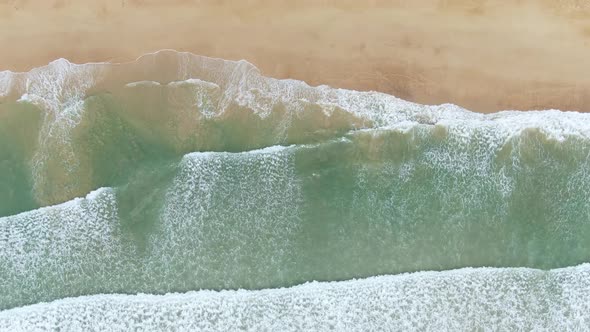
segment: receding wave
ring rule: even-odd
[[[105,310],[103,315],[84,317],[84,324],[97,322],[136,324],[114,311],[147,310],[164,319],[172,319],[178,305],[196,300],[190,320],[227,303],[229,312],[242,313],[242,300],[259,307],[244,322],[244,328],[264,328],[272,312],[283,317],[293,311],[289,326],[271,325],[267,328],[327,328],[332,316],[341,317],[344,303],[354,303],[351,324],[418,324],[409,327],[435,328],[427,317],[441,317],[443,310],[456,310],[445,326],[498,326],[530,329],[588,322],[589,316],[581,311],[589,302],[567,302],[565,294],[589,294],[588,284],[581,281],[590,255],[590,115],[558,110],[477,114],[449,104],[433,106],[414,104],[385,94],[309,86],[301,81],[268,79],[246,61],[228,61],[163,50],[129,63],[76,65],[62,59],[27,73],[0,72],[0,295],[0,324],[29,324],[52,314],[65,324],[81,309]],[[485,266],[506,268],[382,277],[360,281],[312,284],[274,291],[261,289],[287,287],[314,280],[335,281],[408,272]],[[251,291],[155,296],[98,295],[15,309],[11,308],[65,298],[98,294],[188,292],[198,290],[247,289]],[[204,329],[233,327],[230,316],[200,320]],[[330,302],[315,316],[291,304],[323,302],[324,294]],[[369,299],[382,290],[387,295],[375,302],[375,320],[360,317],[373,309]],[[461,289],[473,290],[464,303],[447,304],[445,296],[460,298]],[[563,307],[565,311],[545,319],[532,318]],[[291,301],[263,303],[268,298],[288,297]],[[178,304],[157,308],[153,303],[167,300]],[[405,311],[405,298],[415,311]],[[515,306],[513,311],[501,311],[504,306]],[[486,302],[488,297],[502,298],[495,302]]]

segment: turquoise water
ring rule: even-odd
[[[135,324],[119,312],[146,310],[164,301],[179,301],[205,329],[239,329],[227,316],[207,317],[209,310],[244,314],[243,328],[327,329],[325,314],[340,312],[339,301],[354,301],[351,325],[339,326],[344,330],[375,326],[436,328],[431,322],[444,310],[445,296],[456,299],[449,306],[464,313],[450,317],[446,329],[579,327],[590,322],[587,275],[590,247],[590,115],[557,111],[476,114],[452,105],[427,106],[410,103],[384,94],[308,86],[299,81],[264,78],[253,65],[167,51],[147,55],[132,63],[74,65],[62,59],[28,73],[0,72],[0,310],[0,327],[35,326],[37,319],[59,322],[76,320],[77,309],[93,308],[109,298],[94,294],[132,294],[108,299],[116,304],[104,314],[85,318],[86,323],[99,319]],[[263,312],[244,310],[242,299],[291,321],[291,327],[261,325]],[[305,315],[289,301],[264,303],[259,296],[281,297],[284,292],[293,301],[328,301]],[[163,306],[150,313],[186,330],[198,326],[179,318],[175,324],[169,307]],[[182,293],[201,290],[247,289],[249,291],[213,293],[201,292],[143,298],[138,294]],[[401,304],[401,293],[411,306],[423,303],[410,317]],[[367,299],[382,291],[385,295],[366,313]],[[81,298],[34,305],[25,311],[16,307],[85,295]],[[316,280],[330,283],[276,290]],[[77,308],[64,317],[59,308],[70,305]],[[346,282],[339,281],[380,275],[394,276]],[[395,274],[426,270],[449,271],[438,273]],[[300,321],[315,312],[314,325]],[[540,320],[538,316],[553,311],[551,319]],[[499,309],[514,304],[512,315]],[[227,309],[219,308],[216,301],[229,302]],[[169,325],[149,325],[145,328],[158,329]],[[450,271],[465,266],[479,269]],[[469,309],[485,303],[485,309]]]

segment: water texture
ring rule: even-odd
[[[477,114],[449,104],[432,106],[410,103],[386,94],[307,86],[304,82],[263,77],[254,65],[162,50],[125,64],[72,64],[63,59],[25,73],[0,72],[0,311],[0,330],[54,329],[75,330],[107,326],[117,329],[160,329],[357,330],[386,327],[393,329],[579,329],[590,326],[590,288],[587,265],[590,255],[590,115],[558,110]]]

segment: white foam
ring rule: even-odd
[[[288,115],[277,124],[275,141],[268,144],[282,144],[291,119],[311,106],[318,107],[329,117],[336,109],[348,112],[361,119],[368,126],[409,130],[417,126],[436,124],[445,127],[454,137],[463,137],[466,144],[477,132],[485,138],[487,143],[495,147],[503,145],[513,137],[528,129],[538,129],[550,139],[563,140],[572,136],[590,139],[590,114],[552,110],[528,112],[507,111],[490,114],[474,113],[452,104],[427,106],[410,102],[382,93],[337,89],[326,86],[311,87],[304,82],[290,79],[282,80],[264,77],[256,67],[246,61],[229,61],[167,50],[145,55],[132,62],[116,64],[105,63],[73,64],[64,59],[57,60],[44,67],[34,69],[26,73],[2,72],[0,76],[0,95],[15,95],[17,99],[26,100],[47,111],[51,115],[46,117],[39,136],[39,144],[33,160],[33,177],[36,196],[41,201],[49,201],[52,194],[46,187],[45,181],[51,158],[59,158],[66,166],[61,177],[71,182],[65,184],[64,188],[75,187],[81,165],[71,142],[72,129],[78,126],[84,114],[83,101],[88,91],[111,79],[129,86],[145,84],[167,84],[171,87],[187,84],[196,86],[193,92],[180,91],[176,94],[172,93],[169,102],[173,104],[180,98],[187,103],[197,106],[204,117],[221,117],[228,109],[237,105],[266,119],[278,105],[287,109]]]
[[[124,206],[119,206],[115,188],[104,188],[66,203],[25,212],[18,215],[0,218],[0,266],[4,268],[0,290],[0,309],[81,294],[90,294],[117,290],[162,292],[177,289],[185,290],[208,286],[234,288],[238,285],[255,285],[250,287],[262,287],[269,284],[267,275],[280,284],[284,279],[276,270],[292,268],[292,256],[298,252],[290,242],[295,239],[300,227],[301,189],[293,164],[293,155],[286,153],[212,153],[192,153],[184,157],[171,184],[167,185],[162,210],[152,217],[158,222],[146,240],[136,241],[126,226],[135,222],[149,224],[150,220],[128,214]],[[247,176],[232,177],[227,168],[240,171]],[[121,212],[127,219],[119,219]],[[277,148],[268,150],[283,151]]]
[[[10,94],[10,90],[13,85],[13,79],[14,73],[13,73],[9,71],[0,71],[0,98],[6,97]]]
[[[8,331],[54,330],[67,331],[95,330],[126,331],[131,330],[154,331],[172,330],[179,331],[232,331],[237,330],[260,331],[371,331],[375,330],[402,331],[414,330],[427,331],[520,330],[550,331],[585,330],[590,324],[590,264],[549,271],[520,268],[470,268],[441,272],[425,272],[338,282],[313,282],[289,288],[251,291],[199,291],[180,294],[154,295],[97,295],[59,300],[49,303],[42,303],[0,312],[0,329]]]
[[[220,87],[216,84],[209,82],[196,78],[192,78],[184,80],[171,82],[167,85],[173,86],[192,85],[204,85],[213,88],[218,88]]]
[[[115,329],[164,329],[170,324],[182,329],[325,330],[408,329],[471,329],[492,327],[502,329],[575,329],[590,326],[588,315],[590,303],[588,265],[548,272],[526,269],[467,269],[442,273],[428,273],[372,278],[358,281],[308,284],[288,289],[227,292],[198,292],[160,296],[97,295],[14,309],[0,313],[0,329],[21,330],[58,328],[74,330],[107,327]],[[470,112],[455,105],[426,106],[402,100],[383,93],[334,89],[327,86],[312,87],[301,81],[266,78],[252,65],[244,61],[228,61],[166,51],[147,55],[129,63],[76,65],[61,59],[26,73],[0,72],[0,97],[15,96],[15,100],[31,103],[47,111],[33,165],[36,193],[43,196],[47,158],[60,158],[68,167],[64,178],[75,180],[78,159],[70,143],[72,129],[78,126],[84,113],[83,104],[87,91],[122,70],[130,71],[128,86],[145,83],[173,87],[191,84],[199,87],[198,93],[220,93],[217,100],[206,107],[208,116],[219,116],[231,105],[242,106],[265,119],[278,104],[297,115],[311,104],[320,106],[327,116],[340,109],[353,114],[376,127],[408,132],[414,129],[442,127],[458,142],[482,141],[481,149],[450,154],[423,154],[429,163],[458,172],[469,167],[486,177],[486,159],[507,141],[528,129],[537,129],[552,139],[560,141],[572,136],[590,139],[590,114],[552,110],[531,112],[506,111],[487,115]],[[83,250],[98,237],[98,247],[119,253],[124,251],[117,241],[115,199],[111,189],[106,189],[62,205],[30,212],[18,218],[0,218],[0,234],[3,253],[9,253],[1,261],[11,264],[12,280],[25,280],[31,264],[39,274],[54,269],[54,277],[59,279],[61,268],[70,267],[66,249],[77,243]],[[204,163],[209,179],[190,182],[177,178],[176,186],[203,186],[197,200],[186,199],[186,216],[197,216],[198,203],[207,203],[207,186],[218,185],[219,190],[227,190],[228,185],[219,185],[214,161],[196,160]],[[280,157],[261,161],[272,165],[274,174],[290,181],[294,171],[289,161]],[[176,60],[165,78],[155,77],[156,67],[167,64],[161,58],[172,54]],[[288,147],[272,146],[248,152],[273,154]],[[209,152],[188,155],[185,159],[221,156],[236,156]],[[510,192],[513,185],[507,177],[497,184],[504,192]],[[254,227],[261,214],[271,220],[265,211],[253,211],[250,219]],[[290,202],[300,194],[296,182],[286,199]],[[86,250],[88,264],[100,260],[92,250]],[[165,216],[172,220],[188,220],[174,216],[173,203]],[[269,190],[265,197],[270,201],[280,190]],[[194,104],[205,103],[201,95],[197,95]],[[580,175],[572,175],[572,183],[580,182]],[[61,146],[58,154],[53,153],[52,146]],[[587,174],[582,164],[578,174]],[[255,186],[246,179],[243,186]],[[104,194],[104,201],[96,202]],[[238,156],[248,158],[247,153]]]
[[[292,148],[303,147],[307,145],[292,145],[288,146],[275,145],[258,149],[237,152],[224,152],[210,151],[192,152],[185,155],[182,159],[191,158],[198,158],[210,156],[228,155],[249,154],[269,154],[278,153],[286,150]]]
[[[590,114],[554,110],[521,112],[517,111],[506,111],[488,114],[473,113],[454,104],[431,105],[423,105],[403,100],[387,94],[373,91],[367,92],[332,88],[325,85],[313,87],[301,81],[290,79],[281,80],[262,76],[255,66],[245,60],[233,61],[194,55],[190,53],[162,50],[157,52],[144,55],[132,62],[115,64],[107,63],[73,64],[64,59],[59,59],[44,67],[34,69],[27,73],[1,72],[4,79],[0,80],[0,87],[5,89],[7,85],[15,84],[14,79],[7,79],[15,76],[27,82],[22,93],[34,93],[48,100],[64,101],[64,97],[78,97],[95,84],[104,80],[115,72],[131,68],[148,66],[148,72],[161,64],[160,59],[173,56],[177,62],[174,66],[175,72],[170,73],[172,79],[169,85],[194,84],[206,84],[223,89],[224,97],[219,106],[223,108],[234,102],[249,108],[263,117],[267,115],[277,103],[283,103],[295,109],[301,107],[301,103],[314,103],[328,109],[340,108],[372,120],[379,126],[391,126],[408,121],[415,123],[437,123],[442,122],[446,124],[498,125],[512,132],[525,128],[544,128],[558,138],[571,134],[588,134],[590,125],[584,120],[590,120]],[[132,81],[134,77],[145,77],[145,70],[141,73],[130,74],[128,86],[147,84],[161,84],[155,80],[146,80]],[[72,81],[79,83],[71,85]]]
[[[47,292],[58,292],[71,289],[71,285],[67,286],[66,278],[81,280],[86,279],[83,283],[88,283],[90,278],[96,282],[96,275],[90,277],[87,272],[111,260],[120,259],[122,250],[118,220],[115,192],[112,188],[101,188],[90,193],[84,198],[77,198],[61,204],[29,211],[13,216],[0,218],[0,264],[3,268],[0,273],[2,281],[0,285],[0,307],[10,307],[17,303],[30,303],[31,299],[45,296]],[[123,262],[113,262],[112,267]],[[42,276],[43,282],[36,278]]]
[[[271,153],[275,153],[286,150],[286,149],[294,147],[294,145],[289,146],[285,146],[275,145],[274,146],[266,147],[265,148],[246,151],[246,153],[259,154]]]
[[[161,215],[160,226],[165,235],[153,240],[152,257],[161,257],[166,271],[186,271],[185,279],[190,281],[191,289],[195,288],[194,281],[205,282],[214,281],[215,287],[237,287],[234,285],[267,285],[266,275],[281,283],[287,277],[280,277],[291,268],[293,256],[299,251],[293,244],[301,227],[301,189],[293,164],[293,155],[286,153],[229,153],[225,152],[193,153],[185,156],[173,181],[167,192]],[[239,170],[241,175],[235,178],[228,170]],[[176,284],[184,281],[175,279]],[[172,274],[170,278],[179,278]]]
[[[151,86],[160,86],[162,85],[158,82],[154,81],[137,81],[139,82],[134,82],[128,83],[124,86],[129,87]]]

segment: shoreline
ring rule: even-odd
[[[551,108],[523,110],[515,109],[500,109],[487,112],[483,112],[467,108],[457,104],[446,102],[435,104],[420,103],[409,99],[405,99],[387,92],[375,90],[357,90],[328,85],[322,83],[315,85],[310,84],[306,81],[292,78],[278,78],[265,75],[259,67],[245,59],[232,60],[216,57],[206,56],[185,51],[180,51],[172,49],[161,49],[151,52],[145,53],[131,60],[113,62],[105,61],[86,62],[78,63],[66,58],[60,58],[52,60],[46,64],[23,71],[4,70],[0,70],[0,74],[6,73],[10,76],[16,77],[21,76],[27,76],[34,72],[38,72],[42,73],[52,69],[55,63],[65,63],[76,67],[95,66],[111,66],[123,68],[127,66],[141,65],[142,60],[163,57],[168,57],[187,56],[201,58],[209,60],[231,63],[245,62],[254,69],[261,78],[282,81],[293,81],[297,84],[303,84],[312,89],[316,89],[323,86],[333,90],[343,90],[349,93],[374,93],[381,94],[386,98],[392,97],[399,100],[403,103],[413,104],[417,106],[434,107],[439,107],[450,106],[454,109],[457,108],[468,113],[494,117],[501,114],[518,113],[537,113],[558,112],[562,114],[572,113],[583,114],[590,112],[572,110],[568,109]],[[154,82],[160,85],[164,85],[169,84],[154,80],[149,80],[145,82]],[[2,96],[10,99],[9,95]],[[94,89],[95,87],[90,88],[90,90]],[[10,87],[10,91],[14,92]]]
[[[556,109],[582,112],[590,110],[590,63],[583,60],[590,57],[590,8],[575,8],[576,0],[562,1],[559,8],[547,1],[522,1],[517,4],[506,5],[497,0],[476,3],[468,0],[427,0],[417,4],[408,4],[403,1],[387,2],[376,0],[362,6],[352,1],[328,1],[320,5],[309,2],[257,0],[241,4],[206,1],[175,0],[166,2],[155,0],[48,1],[17,1],[0,5],[0,44],[10,46],[0,56],[0,70],[27,71],[63,57],[74,63],[100,62],[127,62],[143,54],[169,48],[229,60],[245,59],[256,66],[264,76],[301,80],[313,86],[321,85],[363,91],[378,91],[421,104],[453,103],[473,111],[486,113],[504,110],[525,110]]]

